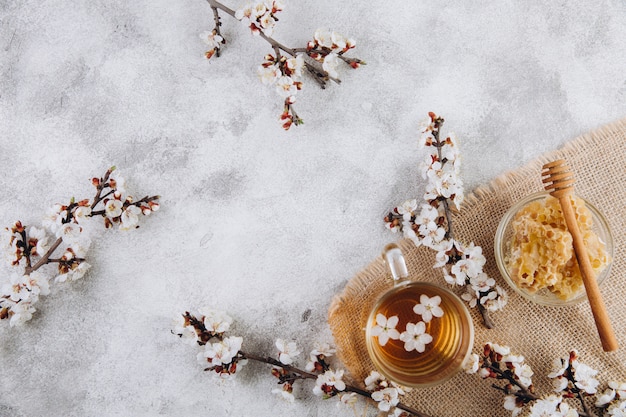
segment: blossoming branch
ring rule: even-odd
[[[428,183],[420,205],[417,199],[408,200],[401,205],[392,209],[384,219],[387,227],[393,232],[401,232],[417,246],[423,245],[436,251],[436,259],[435,268],[442,268],[445,281],[450,284],[465,287],[466,291],[461,297],[472,307],[478,307],[486,327],[492,328],[493,324],[489,316],[489,312],[500,310],[505,306],[507,299],[506,291],[482,270],[486,261],[481,248],[473,243],[466,245],[454,238],[450,206],[460,209],[464,194],[463,184],[460,175],[460,162],[458,145],[454,134],[449,134],[444,140],[440,136],[444,119],[430,111],[428,120],[422,122],[422,134],[420,140],[420,148],[427,151],[422,166],[422,176]]]
[[[283,110],[280,119],[283,129],[288,130],[292,124],[299,125],[304,122],[297,114],[293,106],[296,100],[296,93],[303,88],[302,76],[305,70],[324,89],[329,80],[340,84],[338,67],[343,63],[355,69],[366,63],[362,60],[344,56],[357,45],[354,40],[325,29],[317,29],[312,40],[308,42],[306,47],[296,48],[287,47],[271,37],[278,20],[278,14],[284,9],[280,0],[261,0],[234,11],[216,0],[207,0],[213,12],[215,25],[212,31],[202,33],[201,37],[210,48],[205,54],[208,60],[214,56],[219,57],[222,47],[226,42],[220,30],[222,24],[220,11],[245,23],[253,35],[259,36],[271,45],[275,54],[266,54],[262,63],[258,68],[258,74],[263,84],[274,87],[279,95],[284,99]]]
[[[379,411],[384,412],[393,417],[430,417],[400,402],[400,397],[405,394],[406,389],[387,380],[378,373],[374,371],[366,378],[362,387],[351,385],[344,380],[344,371],[340,369],[332,369],[330,359],[336,351],[327,344],[320,344],[311,351],[305,369],[300,369],[294,365],[301,351],[296,343],[277,338],[275,345],[277,352],[276,358],[255,354],[242,350],[243,338],[235,336],[226,336],[233,319],[224,312],[210,309],[204,309],[195,314],[186,312],[177,318],[172,333],[178,336],[186,343],[199,346],[198,359],[207,371],[219,379],[234,378],[248,361],[251,360],[271,365],[271,374],[278,379],[279,388],[272,389],[272,393],[289,402],[294,402],[293,387],[296,382],[302,380],[314,380],[313,393],[325,399],[337,397],[341,403],[353,409],[356,415],[356,406],[360,397],[375,403]]]
[[[91,242],[83,227],[88,219],[96,217],[102,218],[106,229],[116,226],[121,230],[130,230],[138,227],[140,217],[146,216],[159,209],[158,196],[148,196],[136,201],[130,195],[126,195],[124,180],[112,166],[103,177],[91,179],[96,190],[94,198],[78,200],[72,198],[68,204],[56,204],[50,208],[40,227],[24,225],[20,220],[2,231],[0,241],[10,272],[10,281],[0,287],[0,319],[8,319],[11,326],[19,325],[31,319],[40,296],[48,295],[50,291],[50,282],[54,277],[54,282],[75,281],[83,277],[91,265],[85,261]]]
[[[504,393],[504,408],[512,412],[512,417],[519,416],[529,404],[529,417],[587,417],[612,416],[626,416],[626,382],[610,381],[603,393],[598,393],[599,381],[595,378],[598,371],[579,361],[577,351],[572,351],[566,358],[558,358],[554,361],[553,370],[548,376],[552,381],[553,393],[541,396],[535,393],[532,378],[534,374],[530,366],[526,364],[523,356],[513,353],[509,347],[487,342],[481,355],[473,354],[464,365],[468,373],[477,373],[484,379],[489,378],[504,382],[504,386],[493,383],[492,387]],[[586,399],[595,395],[594,408],[589,405]]]

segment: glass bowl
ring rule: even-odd
[[[587,299],[585,291],[583,286],[575,293],[566,299],[561,298],[547,288],[540,289],[533,292],[529,289],[516,283],[511,274],[512,272],[509,264],[512,248],[514,233],[512,222],[518,212],[528,205],[551,197],[547,191],[531,194],[518,202],[509,209],[501,220],[496,231],[494,245],[495,259],[501,274],[507,283],[512,289],[525,298],[540,305],[555,306],[563,306],[576,304]],[[605,249],[609,259],[607,265],[595,276],[599,286],[609,277],[613,257],[614,247],[612,235],[607,221],[602,213],[582,197],[582,199],[591,214],[593,231],[605,245]]]

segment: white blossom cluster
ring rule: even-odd
[[[505,392],[504,408],[512,412],[512,417],[518,417],[523,411],[525,406],[532,403],[526,415],[530,417],[575,417],[597,415],[588,413],[583,397],[598,394],[598,389],[599,382],[596,378],[598,371],[579,361],[577,351],[572,351],[567,358],[557,358],[554,362],[552,371],[547,375],[553,382],[554,393],[540,397],[534,394],[532,383],[533,370],[524,362],[523,356],[512,353],[510,348],[492,343],[487,343],[484,348],[483,357],[474,354],[465,362],[464,367],[468,373],[477,373],[483,378],[491,378],[508,381],[507,385],[499,389]],[[626,383],[613,381],[608,384],[608,388],[601,394],[596,397],[595,406],[604,410],[604,415],[626,417]],[[568,402],[573,399],[578,399],[584,411],[580,413],[575,406]]]
[[[380,313],[376,315],[376,325],[371,328],[371,335],[376,336],[378,342],[381,346],[385,346],[389,340],[401,340],[404,344],[404,349],[409,352],[414,350],[421,354],[426,350],[426,345],[432,342],[433,338],[430,334],[426,332],[426,323],[428,323],[435,317],[442,317],[444,313],[443,309],[439,306],[441,302],[441,297],[437,296],[431,297],[424,294],[420,295],[420,302],[412,308],[416,314],[421,315],[422,320],[416,323],[408,322],[405,327],[405,331],[400,333],[396,328],[399,323],[399,317],[394,315],[388,318],[384,315]]]
[[[513,417],[517,416],[522,410],[524,405],[528,402],[525,397],[518,396],[532,390],[532,380],[533,372],[530,366],[524,363],[525,359],[523,356],[512,353],[510,347],[488,342],[484,347],[484,351],[482,359],[476,354],[472,354],[465,363],[464,367],[467,373],[477,373],[484,379],[491,378],[508,380],[510,382],[505,389],[504,408],[511,411]]]
[[[86,231],[85,226],[90,217],[102,216],[107,229],[118,223],[120,230],[129,230],[138,227],[139,217],[158,210],[157,197],[147,198],[134,204],[131,196],[125,196],[124,180],[112,167],[103,178],[93,178],[92,183],[98,191],[96,197],[92,200],[87,199],[78,201],[72,200],[69,205],[54,204],[42,220],[42,227],[26,226],[19,221],[0,232],[0,243],[9,272],[9,282],[0,286],[0,319],[9,319],[10,326],[20,325],[31,319],[40,296],[44,296],[50,294],[50,281],[58,282],[75,281],[81,279],[91,266],[85,259],[91,245],[91,240]]]
[[[486,261],[481,248],[473,243],[466,245],[452,237],[450,233],[451,221],[449,213],[451,203],[459,210],[464,197],[463,184],[460,175],[460,154],[456,138],[452,133],[444,139],[440,139],[440,129],[444,120],[431,112],[428,119],[422,123],[420,146],[426,153],[421,166],[423,176],[427,181],[425,192],[420,204],[417,199],[412,199],[393,209],[385,218],[385,224],[393,232],[401,232],[417,246],[424,246],[436,251],[436,259],[435,268],[442,268],[444,278],[447,283],[465,287],[466,291],[461,297],[472,307],[479,305],[488,311],[497,311],[505,306],[508,298],[505,290],[482,271]]]
[[[408,389],[387,380],[379,373],[375,371],[372,371],[365,380],[366,391],[371,392],[371,397],[377,404],[378,409],[382,412],[387,412],[389,417],[397,417],[407,415],[403,410],[397,407],[400,402],[400,396],[404,395]]]
[[[261,31],[267,36],[272,36],[277,20],[277,13],[283,10],[283,4],[278,0],[264,0],[254,3],[250,3],[239,9],[235,13],[235,18],[245,23],[250,29],[252,34],[259,35]]]
[[[307,44],[307,52],[308,56],[321,63],[323,69],[331,79],[338,79],[339,76],[338,69],[341,63],[343,54],[356,47],[356,40],[345,37],[337,32],[331,31],[325,28],[318,28],[314,34],[314,39]],[[349,60],[345,62],[355,69],[362,64],[357,60]]]
[[[258,75],[263,84],[274,87],[283,100],[283,109],[279,120],[286,131],[293,125],[299,125],[304,122],[296,113],[293,107],[296,97],[296,93],[302,89],[302,78],[305,68],[323,88],[329,80],[339,82],[338,68],[342,62],[355,69],[366,63],[358,59],[343,56],[357,45],[354,40],[324,28],[316,30],[312,41],[302,48],[289,48],[271,38],[278,21],[277,15],[285,8],[280,0],[262,0],[250,3],[234,11],[215,0],[210,0],[210,4],[215,16],[215,26],[213,30],[201,33],[200,38],[210,47],[205,54],[207,59],[220,55],[221,46],[226,42],[220,31],[220,10],[225,11],[246,25],[254,35],[258,35],[270,44],[274,50],[274,54],[267,54],[258,69]]]
[[[241,356],[241,350],[244,338],[236,336],[225,337],[224,334],[229,330],[233,320],[230,316],[221,311],[208,308],[204,308],[193,314],[187,312],[179,317],[174,321],[172,332],[178,336],[187,344],[200,345],[201,349],[197,355],[198,361],[204,365],[209,365],[206,370],[213,371],[216,376],[222,379],[233,378],[241,367],[247,363],[246,359]]]
[[[200,34],[200,38],[208,45],[209,49],[205,53],[206,58],[209,59],[218,52],[221,47],[225,42],[224,38],[218,34],[216,30],[211,31],[206,31]]]
[[[595,405],[606,410],[606,414],[610,416],[621,417],[626,417],[626,382],[612,381],[608,383],[608,388],[599,396],[597,398]]]
[[[44,296],[50,293],[48,277],[38,272],[34,272],[29,275],[25,275],[16,273],[11,274],[9,282],[4,284],[0,289],[0,318],[9,318],[10,326],[20,325],[31,319],[33,314],[36,310],[34,306],[39,299],[40,295]]]
[[[302,83],[301,79],[304,67],[304,59],[301,53],[295,57],[290,58],[280,55],[276,57],[271,54],[266,54],[264,61],[258,68],[258,75],[263,84],[275,87],[276,91],[284,100],[284,110],[280,120],[283,124],[283,128],[287,130],[294,122],[299,123],[298,119],[291,110],[291,106],[296,102],[296,93],[302,89]]]

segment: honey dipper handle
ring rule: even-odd
[[[573,239],[573,245],[582,277],[585,289],[604,351],[608,352],[618,350],[618,344],[603,300],[587,252],[571,203],[570,194],[566,194],[559,197],[564,217],[569,231]]]

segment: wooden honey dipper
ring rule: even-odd
[[[604,351],[614,351],[618,349],[618,344],[599,289],[594,272],[589,259],[584,241],[576,220],[570,197],[573,192],[574,175],[564,159],[560,159],[543,165],[542,175],[546,190],[559,200],[568,230],[573,239],[573,246],[589,302]]]

